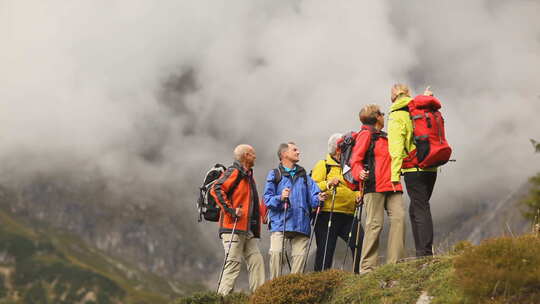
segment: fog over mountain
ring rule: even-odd
[[[96,176],[105,179],[112,190],[136,196],[166,190],[178,197],[173,203],[192,212],[196,189],[205,171],[216,162],[230,163],[234,146],[241,143],[253,144],[258,153],[256,172],[261,188],[267,171],[276,165],[275,149],[280,142],[294,139],[301,147],[304,166],[310,168],[325,155],[327,138],[332,133],[359,129],[357,112],[365,103],[376,103],[389,109],[390,86],[396,82],[408,83],[419,94],[428,84],[444,104],[448,140],[453,145],[456,162],[445,166],[440,174],[433,200],[435,217],[456,213],[466,204],[498,198],[521,184],[540,168],[540,158],[534,154],[528,138],[540,138],[540,18],[540,1],[525,1],[340,1],[241,0],[155,1],[18,1],[2,0],[0,4],[0,181],[5,184],[20,183],[37,174],[80,173],[81,178]]]

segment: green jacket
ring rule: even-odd
[[[328,193],[328,197],[321,210],[327,212],[331,212],[332,192],[328,187],[327,181],[333,178],[339,178],[340,182],[336,189],[336,194],[334,206],[334,212],[350,214],[354,214],[356,203],[356,196],[360,194],[356,191],[353,191],[348,188],[343,177],[342,170],[339,164],[327,153],[326,160],[318,161],[312,171],[312,178],[317,184],[321,191]],[[329,170],[327,175],[327,164]]]
[[[388,131],[389,151],[391,158],[391,182],[399,182],[401,173],[405,172],[422,171],[429,171],[436,172],[437,168],[422,169],[416,168],[402,169],[403,159],[407,157],[409,152],[416,149],[413,139],[413,127],[409,112],[405,111],[395,111],[408,105],[412,98],[404,95],[399,95],[391,107],[388,119]]]

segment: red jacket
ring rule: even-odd
[[[363,125],[360,131],[356,134],[355,141],[350,161],[353,176],[357,181],[361,183],[359,176],[362,170],[369,170],[369,174],[366,183],[366,193],[379,192],[384,192],[397,191],[404,191],[400,183],[392,188],[391,175],[391,160],[388,148],[388,141],[385,132],[377,130],[372,126],[367,125]]]
[[[256,238],[260,237],[260,229],[259,200],[252,170],[247,171],[236,161],[232,166],[228,168],[210,189],[210,193],[221,208],[220,219],[220,228],[219,233],[231,233],[234,226],[235,219],[234,217],[236,208],[241,208],[242,212],[242,216],[238,220],[235,230],[236,234],[244,234],[251,230]],[[232,193],[230,193],[233,187]]]

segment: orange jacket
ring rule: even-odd
[[[235,208],[241,208],[242,212],[242,216],[238,218],[235,230],[236,234],[244,234],[251,230],[254,236],[260,238],[260,226],[259,200],[255,182],[253,178],[253,170],[246,171],[239,162],[234,162],[222,175],[210,189],[210,193],[221,208],[220,219],[220,227],[219,234],[232,232],[235,221]]]

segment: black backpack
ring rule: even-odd
[[[355,143],[356,132],[350,132],[342,136],[342,137],[338,142],[338,146],[341,152],[340,167],[341,165],[343,177],[347,183],[349,187],[353,186],[357,186],[355,180],[352,175],[350,164],[350,160]]]
[[[352,174],[352,169],[350,165],[350,160],[352,156],[353,149],[356,143],[355,139],[358,132],[350,132],[342,136],[342,137],[338,142],[338,146],[341,152],[340,167],[341,165],[343,177],[347,184],[350,189],[354,191],[358,190],[359,186]],[[371,130],[371,140],[370,145],[367,152],[367,155],[364,160],[364,165],[368,167],[370,172],[370,176],[375,173],[373,169],[372,171],[373,164],[368,162],[372,159],[375,143],[378,138],[378,136],[374,134]],[[373,182],[373,179],[370,180]]]
[[[218,163],[211,168],[205,175],[203,182],[199,189],[200,193],[197,202],[197,207],[199,215],[198,222],[201,222],[203,217],[206,221],[210,221],[215,222],[219,221],[220,213],[220,207],[216,202],[214,198],[209,192],[210,189],[215,183],[223,174],[227,169],[224,165]],[[239,174],[239,176],[228,191],[227,195],[229,198],[235,189],[238,185],[241,179]]]

